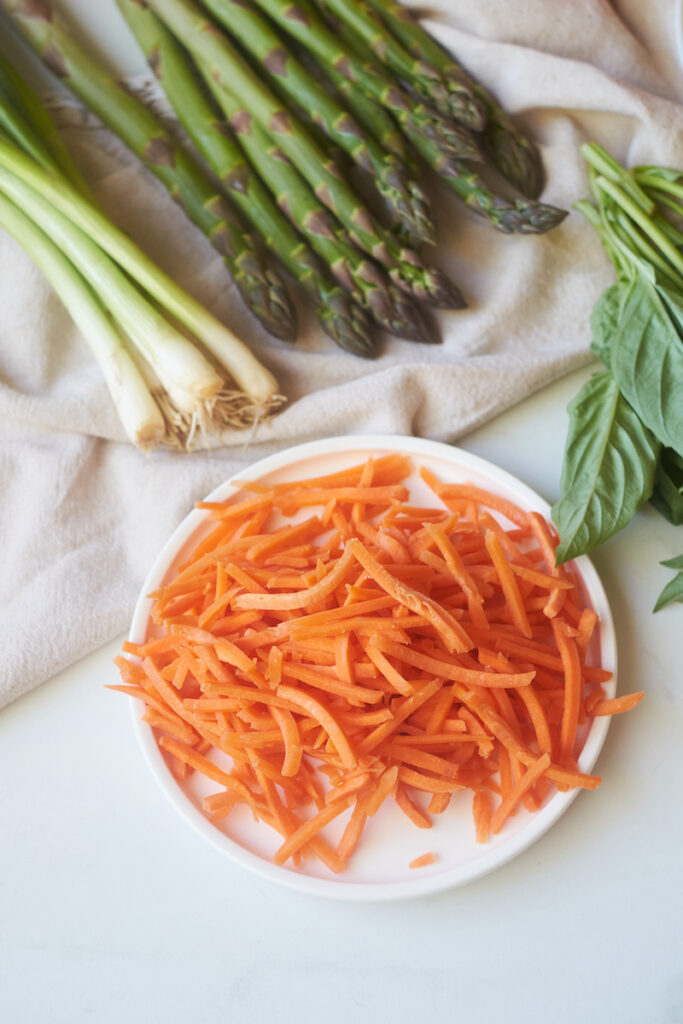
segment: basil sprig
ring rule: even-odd
[[[595,203],[583,200],[575,205],[597,231],[617,271],[617,280],[601,296],[591,315],[591,350],[607,369],[589,379],[568,408],[570,420],[561,480],[561,500],[553,507],[553,518],[559,530],[558,564],[588,552],[622,529],[648,499],[671,523],[683,523],[683,237],[669,213],[683,217],[683,173],[666,168],[645,167],[627,171],[597,144],[581,147],[589,167],[589,178]],[[683,598],[683,571],[663,591],[654,610]],[[665,565],[682,569],[675,559]]]

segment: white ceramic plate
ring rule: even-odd
[[[432,830],[417,829],[390,800],[368,824],[361,843],[344,875],[331,875],[323,865],[308,860],[298,868],[275,866],[270,859],[282,840],[267,826],[254,822],[246,808],[236,807],[224,823],[213,824],[202,814],[201,799],[217,785],[195,773],[182,785],[172,775],[149,726],[140,720],[139,706],[134,702],[134,726],[147,760],[164,793],[191,826],[235,862],[265,878],[304,892],[348,900],[392,900],[415,897],[455,887],[486,874],[526,849],[556,821],[577,795],[578,789],[556,794],[535,815],[521,809],[487,845],[476,845],[471,814],[471,793],[456,794],[445,814],[435,816]],[[353,436],[316,441],[295,447],[258,462],[239,476],[273,483],[327,473],[362,462],[369,454],[408,453],[416,466],[424,465],[446,482],[468,481],[501,494],[525,508],[549,516],[549,505],[521,482],[499,468],[456,447],[411,437],[389,436]],[[135,609],[130,634],[130,641],[141,644],[147,637],[152,602],[145,596],[170,577],[210,526],[206,514],[194,509],[167,542],[148,575]],[[600,616],[600,628],[590,658],[616,674],[615,637],[611,613],[603,587],[590,561],[585,556],[576,561],[584,585],[584,597]],[[603,745],[610,719],[597,716],[589,727],[579,760],[580,771],[590,772]],[[439,504],[415,472],[408,482],[412,503],[423,506]],[[435,851],[438,860],[427,868],[409,869],[409,861],[428,851]],[[228,481],[209,494],[208,501],[224,500],[240,491]],[[334,842],[341,833],[349,812],[334,821],[326,833]],[[615,678],[607,688],[611,697],[617,688]]]

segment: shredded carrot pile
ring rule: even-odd
[[[241,804],[283,839],[273,859],[279,865],[317,856],[333,872],[343,871],[370,820],[391,800],[417,828],[432,828],[433,818],[469,790],[475,841],[485,844],[521,806],[535,812],[556,789],[597,788],[601,779],[577,771],[577,760],[591,717],[630,710],[643,694],[609,699],[603,687],[612,675],[586,661],[598,617],[583,605],[578,580],[570,566],[555,567],[555,536],[547,521],[494,494],[466,484],[442,483],[424,468],[420,473],[441,507],[413,507],[404,481],[413,469],[407,457],[394,453],[327,476],[284,484],[240,483],[249,497],[199,505],[215,523],[188,560],[154,595],[149,639],[141,645],[126,643],[117,661],[123,684],[114,688],[139,698],[172,772],[181,780],[196,771],[215,782],[217,789],[202,802],[209,819],[222,822]],[[343,815],[345,828],[336,846],[323,834],[328,824]]]

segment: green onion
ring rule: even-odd
[[[95,294],[71,263],[50,239],[19,209],[5,195],[0,195],[0,224],[27,252],[45,275],[87,341],[101,368],[121,421],[130,440],[143,449],[153,446],[164,440],[166,429],[163,416],[133,358],[126,348],[122,338]]]

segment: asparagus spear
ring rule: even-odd
[[[436,341],[431,323],[420,314],[419,308],[387,280],[383,270],[366,257],[347,238],[301,176],[255,119],[251,117],[239,100],[207,75],[207,80],[250,160],[255,165],[278,200],[279,205],[330,267],[334,276],[378,323],[397,336],[428,342]]]
[[[318,318],[323,329],[342,348],[357,355],[371,357],[375,350],[367,318],[323,268],[316,256],[277,207],[270,194],[248,164],[240,147],[232,138],[221,114],[206,95],[187,54],[161,21],[141,0],[116,0],[188,135],[234,201],[271,249],[316,303]]]
[[[475,159],[481,157],[472,136],[460,129],[460,126],[416,101],[402,89],[390,71],[377,63],[373,54],[369,61],[366,55],[355,52],[349,41],[345,24],[341,23],[334,33],[308,0],[254,0],[265,13],[318,59],[322,67],[352,84],[358,95],[358,105],[353,108],[358,119],[366,124],[360,111],[373,100],[389,111],[404,129],[409,126],[446,150],[454,149],[461,157]],[[484,126],[478,108],[467,108],[471,115],[468,120],[465,111],[461,111],[460,120],[476,130]],[[368,102],[362,103],[365,95]]]
[[[90,107],[102,121],[115,131],[165,185],[193,221],[207,236],[224,260],[249,308],[272,334],[291,341],[297,332],[295,314],[283,283],[266,264],[253,239],[245,230],[235,212],[191,155],[177,143],[150,111],[112,79],[76,40],[73,34],[47,0],[41,0],[41,4],[27,4],[22,0],[1,0],[33,47],[58,77]]]
[[[369,0],[370,4],[381,16],[391,31],[415,57],[429,63],[450,81],[465,83],[485,112],[486,118],[484,137],[492,160],[501,173],[527,197],[536,198],[541,192],[543,181],[543,171],[539,152],[529,138],[520,132],[492,94],[479,83],[416,22],[410,12],[396,0]]]
[[[538,234],[546,233],[558,225],[567,215],[567,211],[520,195],[510,200],[494,193],[481,177],[476,169],[462,161],[449,158],[440,153],[437,148],[418,136],[410,136],[417,150],[424,159],[473,211],[489,219],[494,226],[503,233]]]
[[[388,32],[382,22],[363,0],[324,0],[324,7],[342,21],[368,45],[379,61],[393,70],[398,77],[408,82],[419,96],[445,114],[463,120],[467,125],[482,124],[483,118],[480,103],[464,83],[441,73],[439,69],[421,57],[416,57]]]
[[[315,79],[290,52],[265,18],[251,7],[244,5],[243,0],[204,0],[204,4],[221,23],[228,33],[247,49],[263,68],[274,87],[292,101],[310,111],[314,121],[339,147],[350,155],[354,162],[370,174],[377,189],[389,209],[393,225],[402,227],[407,237],[417,244],[432,240],[433,234],[427,200],[418,184],[410,181],[404,167],[396,156],[383,150],[373,137],[366,135],[355,120]]]
[[[210,77],[239,96],[245,108],[271,135],[281,149],[313,187],[319,199],[334,212],[360,247],[388,267],[389,275],[400,288],[433,305],[447,307],[461,307],[464,301],[456,287],[438,270],[428,265],[412,250],[401,245],[391,233],[381,228],[301,125],[262,83],[233,47],[189,0],[149,0],[149,4],[177,37],[182,40],[198,62],[206,64]]]

